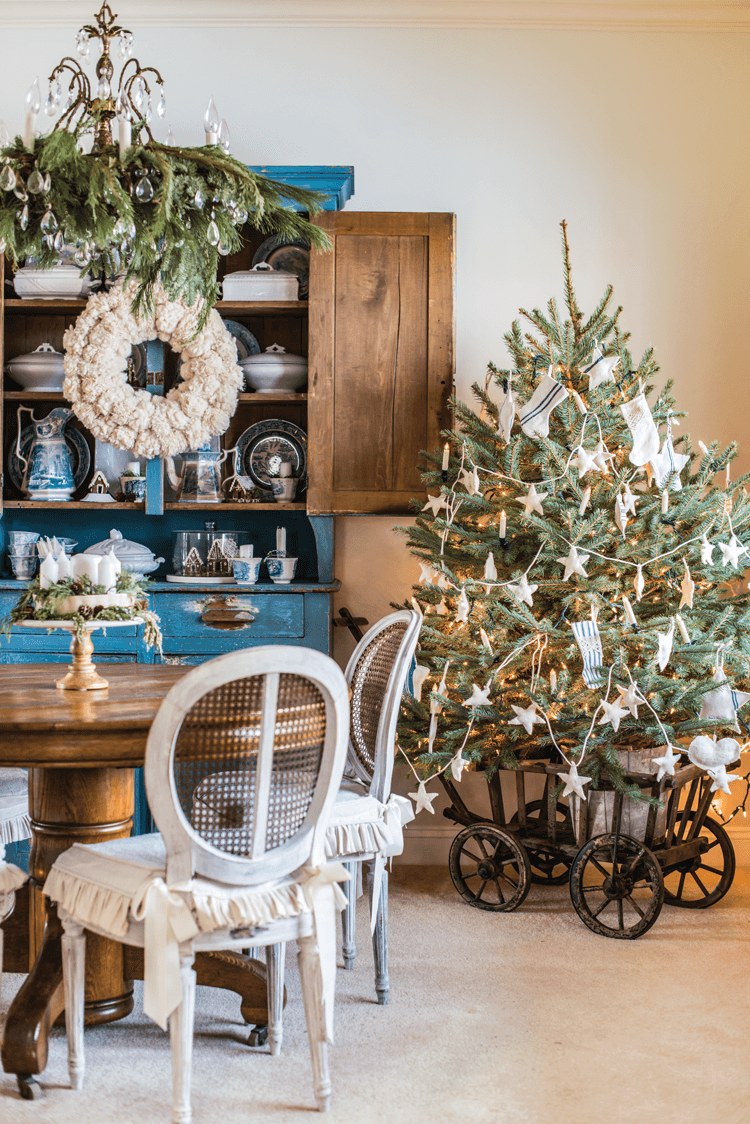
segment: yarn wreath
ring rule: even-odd
[[[99,440],[148,458],[177,455],[225,432],[235,409],[244,374],[237,364],[236,345],[216,310],[212,309],[202,329],[198,331],[204,303],[200,296],[192,306],[170,298],[160,283],[155,284],[152,308],[134,317],[132,307],[138,281],[90,296],[87,306],[63,337],[65,378],[62,390],[78,419]],[[182,356],[181,383],[162,397],[133,387],[127,381],[126,364],[132,345],[159,338]]]

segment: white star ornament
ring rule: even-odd
[[[421,572],[419,580],[420,584],[426,582],[432,584],[437,575],[438,571],[433,568],[429,563],[419,562]]]
[[[693,599],[695,588],[695,584],[691,576],[687,561],[685,561],[685,573],[681,585],[682,596],[678,608],[679,610],[685,605],[691,609],[693,606]]]
[[[465,590],[462,589],[457,606],[456,618],[461,623],[466,623],[470,612],[470,604],[467,596]]]
[[[711,565],[714,545],[709,542],[705,534],[701,537],[701,562],[707,565]]]
[[[665,439],[660,452],[650,460],[659,491],[669,482],[670,491],[678,491],[683,489],[679,474],[684,467],[689,461],[689,455],[675,453],[671,437]]]
[[[481,487],[477,469],[473,468],[472,470],[464,469],[461,470],[458,482],[464,486],[470,495],[476,495],[481,493]]]
[[[517,583],[510,583],[507,587],[513,595],[517,597],[519,601],[526,603],[529,607],[533,607],[533,594],[538,588],[538,584],[529,584],[527,575],[524,573]]]
[[[622,494],[626,512],[632,513],[634,516],[636,513],[636,497],[631,490],[629,484],[626,484]]]
[[[460,782],[464,771],[468,764],[468,762],[463,758],[461,749],[459,750],[450,761],[450,767],[453,778],[456,782]]]
[[[556,561],[564,565],[565,569],[563,580],[567,582],[573,574],[577,574],[583,577],[588,577],[584,567],[590,556],[586,554],[579,555],[576,547],[572,544],[569,555],[557,558]]]
[[[603,473],[608,474],[610,470],[610,466],[608,462],[614,459],[614,455],[609,452],[604,442],[600,439],[592,455],[597,468]]]
[[[742,779],[740,774],[727,774],[725,765],[721,765],[714,768],[706,769],[707,774],[712,780],[710,791],[715,791],[720,790],[728,794],[732,794],[729,785],[734,781]]]
[[[671,744],[667,744],[663,757],[651,759],[653,763],[658,766],[657,781],[661,781],[665,775],[674,776],[675,770],[675,765],[679,760],[680,755],[673,752],[673,748]]]
[[[544,720],[542,716],[537,713],[537,704],[532,702],[530,706],[525,709],[511,703],[512,708],[516,715],[514,719],[510,720],[509,724],[523,726],[527,734],[532,734],[534,723],[544,724]]]
[[[494,555],[491,551],[487,557],[484,569],[484,579],[493,583],[497,578],[497,571],[494,559]]]
[[[617,689],[620,694],[620,705],[626,707],[633,717],[638,718],[638,713],[639,697],[638,688],[635,683],[631,683],[626,689],[618,684]]]
[[[587,367],[583,369],[583,373],[589,375],[589,390],[592,390],[604,382],[609,381],[614,381],[614,369],[620,361],[619,355],[605,358],[597,345],[594,349],[592,357],[592,363]]]
[[[433,814],[432,801],[438,797],[439,793],[428,793],[425,786],[425,782],[419,781],[417,793],[409,793],[410,798],[415,801],[415,811],[417,815],[421,810],[426,810]]]
[[[747,549],[737,538],[733,533],[730,543],[726,544],[719,543],[718,545],[722,555],[722,562],[725,567],[738,568],[739,558],[743,553],[748,553]]]
[[[532,482],[526,497],[522,497],[516,498],[514,502],[524,505],[525,509],[524,514],[528,516],[533,510],[543,515],[542,501],[548,497],[548,493],[544,493],[538,494],[534,485]]]
[[[412,690],[413,696],[417,701],[421,701],[422,688],[424,683],[430,672],[429,667],[417,664],[414,669],[412,677]]]
[[[471,697],[463,702],[464,708],[472,708],[482,706],[487,706],[491,705],[489,695],[491,687],[491,679],[485,688],[481,689],[477,684],[472,683],[472,693]]]
[[[579,478],[582,478],[588,471],[599,471],[599,466],[594,456],[580,444],[575,451],[576,455],[570,462],[572,466],[578,468]]]
[[[629,713],[628,709],[621,706],[616,702],[610,703],[606,701],[602,701],[601,706],[603,713],[599,720],[598,725],[611,724],[616,733],[619,729],[620,722],[623,717]]]
[[[428,496],[427,501],[422,510],[423,511],[431,510],[434,517],[436,517],[442,508],[447,506],[446,497],[441,494],[437,496]]]
[[[562,796],[567,796],[573,793],[582,799],[586,800],[586,795],[583,786],[591,781],[591,777],[579,775],[575,764],[571,764],[569,773],[560,773],[558,778],[565,782],[565,786],[563,790]]]

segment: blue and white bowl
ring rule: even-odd
[[[270,556],[266,558],[266,564],[270,578],[275,584],[290,584],[295,575],[298,558],[282,557],[272,557]]]
[[[239,584],[255,584],[258,579],[260,567],[263,560],[263,557],[257,557],[245,558],[235,557],[232,561],[233,572],[235,581]]]

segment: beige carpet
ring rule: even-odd
[[[333,1103],[329,1124],[633,1124],[750,1124],[750,910],[750,870],[739,871],[729,896],[711,909],[696,912],[664,907],[652,931],[637,941],[620,942],[595,936],[577,918],[565,890],[534,887],[520,910],[508,915],[478,912],[461,902],[443,869],[400,867],[393,874],[391,896],[391,1004],[376,1007],[364,905],[359,914],[360,953],[355,970],[338,974],[337,1041],[331,1052]],[[278,1059],[245,1046],[237,999],[199,988],[194,1065],[194,1117],[196,1124],[287,1124],[315,1118],[306,1038],[297,978],[290,949],[284,1051]],[[74,1094],[67,1087],[64,1033],[54,1032],[41,1102],[21,1102],[11,1077],[0,1078],[1,1124],[146,1124],[170,1121],[170,1063],[167,1037],[137,1009],[126,1021],[86,1032],[87,1074],[84,1090]],[[9,975],[2,984],[4,1010],[21,979]]]

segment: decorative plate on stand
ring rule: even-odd
[[[243,476],[249,476],[255,485],[267,492],[272,493],[271,481],[279,476],[279,466],[284,460],[292,464],[292,475],[299,480],[298,491],[306,486],[307,443],[306,434],[298,425],[282,419],[268,419],[250,426],[237,440],[236,472]]]

